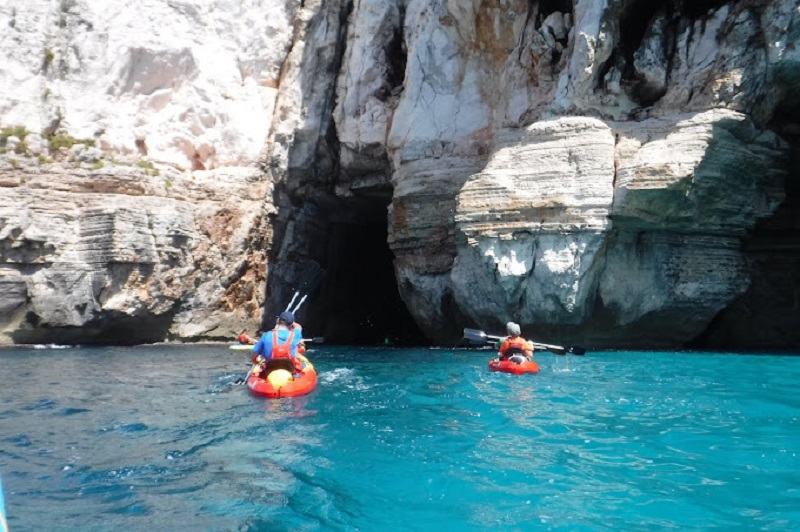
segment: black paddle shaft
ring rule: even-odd
[[[475,329],[465,328],[463,331],[463,337],[467,340],[474,344],[483,345],[501,340],[503,337],[487,335],[484,331]],[[583,348],[578,346],[572,346],[566,347],[555,345],[532,342],[535,348],[547,350],[556,354],[563,355],[568,353],[576,355],[582,355],[587,351]]]

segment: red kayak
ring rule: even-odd
[[[304,367],[299,376],[294,376],[291,361],[287,359],[268,360],[266,370],[263,377],[250,372],[246,380],[246,385],[251,394],[258,397],[275,398],[297,396],[309,393],[317,386],[317,374],[312,364],[302,355],[298,355],[298,359],[302,362]]]
[[[491,360],[488,365],[490,371],[497,371],[515,374],[532,373],[539,373],[539,366],[535,361],[526,359],[524,361],[520,361],[521,357],[511,357],[511,359],[500,360],[496,359]]]

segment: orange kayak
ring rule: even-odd
[[[317,386],[317,374],[312,364],[302,355],[297,356],[303,364],[303,371],[297,376],[293,375],[293,369],[288,359],[271,360],[267,362],[267,368],[264,376],[260,376],[251,372],[246,379],[246,386],[251,394],[258,397],[275,398],[297,396],[309,393]]]
[[[526,360],[520,363],[508,359],[504,360],[500,360],[494,359],[489,362],[488,366],[490,371],[497,371],[515,374],[532,373],[539,373],[539,365],[534,361],[530,360]]]

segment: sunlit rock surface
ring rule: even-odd
[[[256,172],[232,171],[196,172],[189,178],[180,172],[167,172],[157,178],[125,168],[92,170],[64,169],[56,164],[22,171],[0,167],[4,201],[0,207],[0,252],[2,284],[8,287],[0,296],[5,336],[19,343],[63,342],[68,343],[136,343],[161,341],[172,338],[201,339],[217,334],[221,338],[230,338],[235,330],[261,313],[265,253],[257,249],[262,237],[256,236],[267,186]],[[12,183],[21,176],[25,183]]]
[[[223,166],[249,165],[257,156],[268,131],[281,63],[291,42],[291,18],[294,2],[182,1],[167,2],[148,0],[133,3],[114,0],[99,2],[68,0],[58,2],[7,0],[0,9],[0,46],[6,53],[0,69],[0,119],[3,125],[24,125],[34,133],[62,128],[74,137],[95,139],[99,147],[117,153],[139,153],[183,169],[207,169]]]
[[[229,339],[244,328],[253,332],[260,323],[269,232],[265,218],[271,208],[271,185],[255,166],[269,130],[282,61],[289,50],[296,2],[144,2],[32,1],[9,0],[0,5],[0,127],[21,127],[29,133],[20,145],[18,136],[4,138],[0,171],[0,284],[9,288],[0,292],[0,342],[134,343],[175,339]]]
[[[760,223],[774,216],[782,204],[792,210],[797,201],[786,194],[799,177],[789,154],[797,132],[797,56],[793,45],[798,9],[789,2],[776,2],[758,11],[740,3],[713,4],[669,16],[653,7],[599,9],[599,5],[585,2],[575,5],[572,13],[543,13],[521,2],[467,9],[459,4],[410,2],[406,20],[408,54],[405,84],[386,146],[395,163],[390,235],[401,293],[427,334],[444,342],[455,336],[464,322],[499,331],[506,320],[519,320],[530,334],[590,342],[596,345],[684,346],[721,325],[714,318],[741,301],[760,274],[745,248]],[[790,324],[798,319],[798,306],[784,304],[783,328],[771,339],[776,346],[796,342]],[[779,255],[797,265],[798,235],[791,225]],[[739,334],[734,342],[717,333],[713,345],[768,345],[763,334],[752,344]],[[776,296],[787,288],[797,296],[797,275],[791,282],[784,275]],[[750,329],[759,330],[758,312],[751,307]],[[633,42],[636,24],[644,24],[648,29]]]

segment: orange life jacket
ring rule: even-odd
[[[501,354],[507,357],[516,354],[526,354],[527,350],[533,352],[533,348],[532,344],[520,336],[515,337],[507,337],[500,346],[499,350]]]
[[[298,373],[303,371],[303,366],[302,362],[291,354],[292,343],[295,330],[291,329],[288,337],[285,343],[281,344],[278,343],[278,330],[277,327],[272,331],[272,344],[271,359],[290,359],[295,370]]]
[[[292,358],[291,353],[292,344],[294,333],[294,329],[290,330],[288,338],[286,342],[282,344],[278,344],[278,330],[277,327],[272,331],[272,345],[271,358]]]

